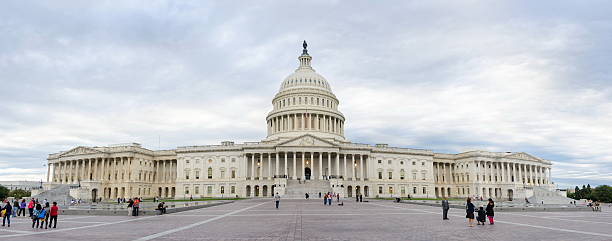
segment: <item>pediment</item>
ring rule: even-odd
[[[61,154],[60,157],[69,156],[79,155],[94,154],[100,154],[105,152],[103,152],[92,148],[80,146],[75,148],[74,148]]]
[[[525,160],[536,161],[542,161],[542,159],[536,157],[523,152],[519,152],[521,153],[517,153],[506,156],[508,158],[512,158]]]
[[[337,145],[327,140],[308,134],[301,136],[282,142],[275,146],[280,147],[337,147]]]

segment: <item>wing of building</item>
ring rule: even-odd
[[[455,154],[439,154],[429,150],[393,147],[384,144],[372,145],[352,143],[344,137],[345,116],[338,110],[339,102],[327,80],[312,68],[310,56],[304,44],[298,68],[281,82],[279,91],[272,100],[272,109],[266,119],[268,136],[260,142],[235,143],[227,141],[217,145],[179,147],[173,150],[148,150],[135,143],[102,147],[78,147],[48,156],[48,181],[44,189],[49,190],[70,187],[70,195],[75,198],[88,199],[109,199],[139,197],[197,198],[202,197],[271,197],[275,192],[284,197],[302,198],[305,193],[334,192],[344,197],[359,195],[366,197],[478,197],[504,199],[525,199],[537,188],[553,189],[550,179],[551,162],[525,153],[500,153],[477,151]]]

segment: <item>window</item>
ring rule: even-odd
[[[383,188],[384,187],[380,186],[378,188],[378,193],[381,194],[383,193]]]
[[[208,169],[208,173],[207,173],[208,175],[208,179],[212,179],[213,175],[213,170],[210,166]]]
[[[220,178],[225,178],[225,172],[226,171],[222,170],[220,172]]]
[[[393,187],[391,186],[388,187],[388,192],[389,194],[393,194]]]
[[[235,163],[236,158],[235,160],[235,158],[231,158],[231,162],[234,163]]]
[[[378,160],[378,164],[381,164],[382,162],[382,160]]]
[[[422,166],[426,165],[425,164],[425,162],[422,162]]]
[[[185,188],[185,194],[189,194],[189,188],[187,185]],[[139,189],[139,191],[140,191],[140,190]]]
[[[236,170],[232,170],[231,173],[231,177],[232,179],[236,178]]]
[[[235,186],[231,186],[230,190],[231,194],[235,194]]]
[[[417,192],[417,187],[413,187],[413,194],[416,194]]]
[[[195,194],[199,194],[199,186],[195,186],[194,190],[195,188],[194,192],[195,190]]]
[[[416,180],[417,174],[415,173],[413,173],[413,180]]]
[[[224,163],[225,163],[225,158],[221,158],[221,162]]]
[[[389,165],[392,164],[392,160],[388,160],[388,163]]]
[[[220,193],[223,194],[225,193],[224,188],[224,186],[221,186],[220,189]]]
[[[195,172],[195,179],[199,179],[200,173],[197,169]]]
[[[405,179],[405,173],[404,169],[401,169],[400,172],[400,179],[403,180]]]
[[[185,179],[189,179],[189,172],[190,172],[187,168],[185,171]],[[139,178],[140,180],[140,177]]]
[[[212,194],[212,186],[207,186],[207,194],[210,195]]]
[[[404,165],[404,161],[400,161],[400,165]]]
[[[393,172],[391,171],[389,171],[388,174],[388,179],[392,179],[392,178],[393,174],[392,176]]]
[[[190,164],[190,161],[188,160],[186,160],[186,164]]]
[[[405,187],[403,185],[401,188],[401,195],[405,195],[406,193]]]
[[[213,161],[214,160],[210,159],[209,158],[208,163],[212,163]]]
[[[416,165],[416,162],[414,161],[413,160],[412,165]]]
[[[383,179],[382,174],[383,173],[379,171],[378,174],[378,179]]]
[[[426,180],[426,174],[424,171],[422,174],[422,180]]]
[[[426,187],[424,187],[422,188],[423,194],[426,194]]]

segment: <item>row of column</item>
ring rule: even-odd
[[[368,156],[359,154],[347,154],[332,152],[278,152],[276,153],[245,153],[244,157],[247,168],[247,179],[255,179],[262,178],[271,179],[275,177],[284,177],[292,179],[306,179],[306,168],[310,168],[311,172],[311,179],[339,178],[341,177],[345,180],[366,180],[367,176],[367,172],[365,167]],[[326,162],[327,169],[327,173],[324,173],[324,162]]]
[[[340,119],[333,116],[311,113],[297,113],[293,114],[289,114],[273,117],[268,120],[268,134],[272,134],[280,132],[302,130],[310,130],[334,133],[341,135],[343,135],[343,121]]]
[[[502,162],[483,162],[475,161],[477,176],[476,180],[481,183],[491,183],[496,182],[495,177],[498,176],[497,182],[516,183],[531,185],[537,185],[550,184],[551,168],[542,166],[526,164]]]
[[[165,160],[155,161],[156,172],[147,170],[143,167],[135,169],[132,164],[133,157],[117,157],[113,158],[95,158],[71,160],[56,162],[49,165],[47,172],[47,181],[63,183],[76,183],[80,181],[127,180],[134,181],[145,181],[170,182],[176,179],[176,160]]]

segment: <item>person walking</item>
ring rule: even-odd
[[[19,206],[19,212],[17,216],[22,215],[24,217],[25,217],[26,201],[27,200],[23,199],[22,200]]]
[[[45,221],[47,217],[48,211],[48,206],[44,206],[40,212],[38,216],[39,222],[40,220],[40,224],[39,228],[42,229],[46,225]]]
[[[128,216],[132,215],[133,210],[131,209],[133,209],[133,205],[134,201],[130,198],[128,202],[127,208],[128,210]]]
[[[490,197],[488,200],[488,203],[486,207],[486,214],[488,218],[490,225],[493,225],[494,223],[494,203],[492,199]]]
[[[133,207],[133,211],[132,216],[139,216],[139,210],[140,200],[139,198],[135,198],[134,201]]]
[[[363,196],[361,193],[359,196],[359,202],[363,202]]]
[[[275,202],[275,206],[277,210],[279,207],[280,197],[278,193],[279,192],[277,192],[274,197]]]
[[[29,212],[29,216],[32,217],[35,204],[35,202],[33,198],[29,201],[29,202],[27,206]]]
[[[471,198],[467,198],[466,209],[466,217],[468,220],[468,225],[469,227],[473,227],[474,226],[473,224],[475,207],[473,203],[472,205]]]
[[[12,207],[12,217],[16,217],[17,215],[17,213],[19,209],[19,201],[16,199],[15,199],[12,205],[13,209]]]
[[[40,223],[40,221],[38,217],[42,211],[42,207],[40,204],[36,204],[35,208],[33,208],[32,215],[31,214],[32,222],[32,228],[35,228],[35,224],[37,229],[38,228]]]
[[[443,220],[449,220],[448,217],[448,211],[450,207],[449,208],[449,203],[446,197],[442,200],[442,202],[441,206],[442,204],[443,216]]]
[[[51,224],[53,223],[53,228],[56,228],[57,222],[58,213],[58,209],[57,202],[53,202],[53,206],[51,206],[49,214],[49,218],[48,227],[51,228]]]
[[[12,215],[13,209],[11,204],[9,201],[5,200],[5,204],[3,208],[1,209],[0,209],[4,216],[3,217],[2,226],[5,226],[5,221],[8,221],[8,227],[10,227],[10,219]]]
[[[50,215],[50,206],[49,202],[46,202],[45,205],[44,209],[45,209],[44,225],[46,230],[49,227],[47,227],[49,223]]]
[[[331,206],[332,204],[333,199],[333,195],[332,193],[328,193],[328,197],[327,195],[328,199],[328,205]]]
[[[323,196],[324,201],[324,205],[327,205],[327,201],[328,199],[327,194],[324,194],[324,198]]]

